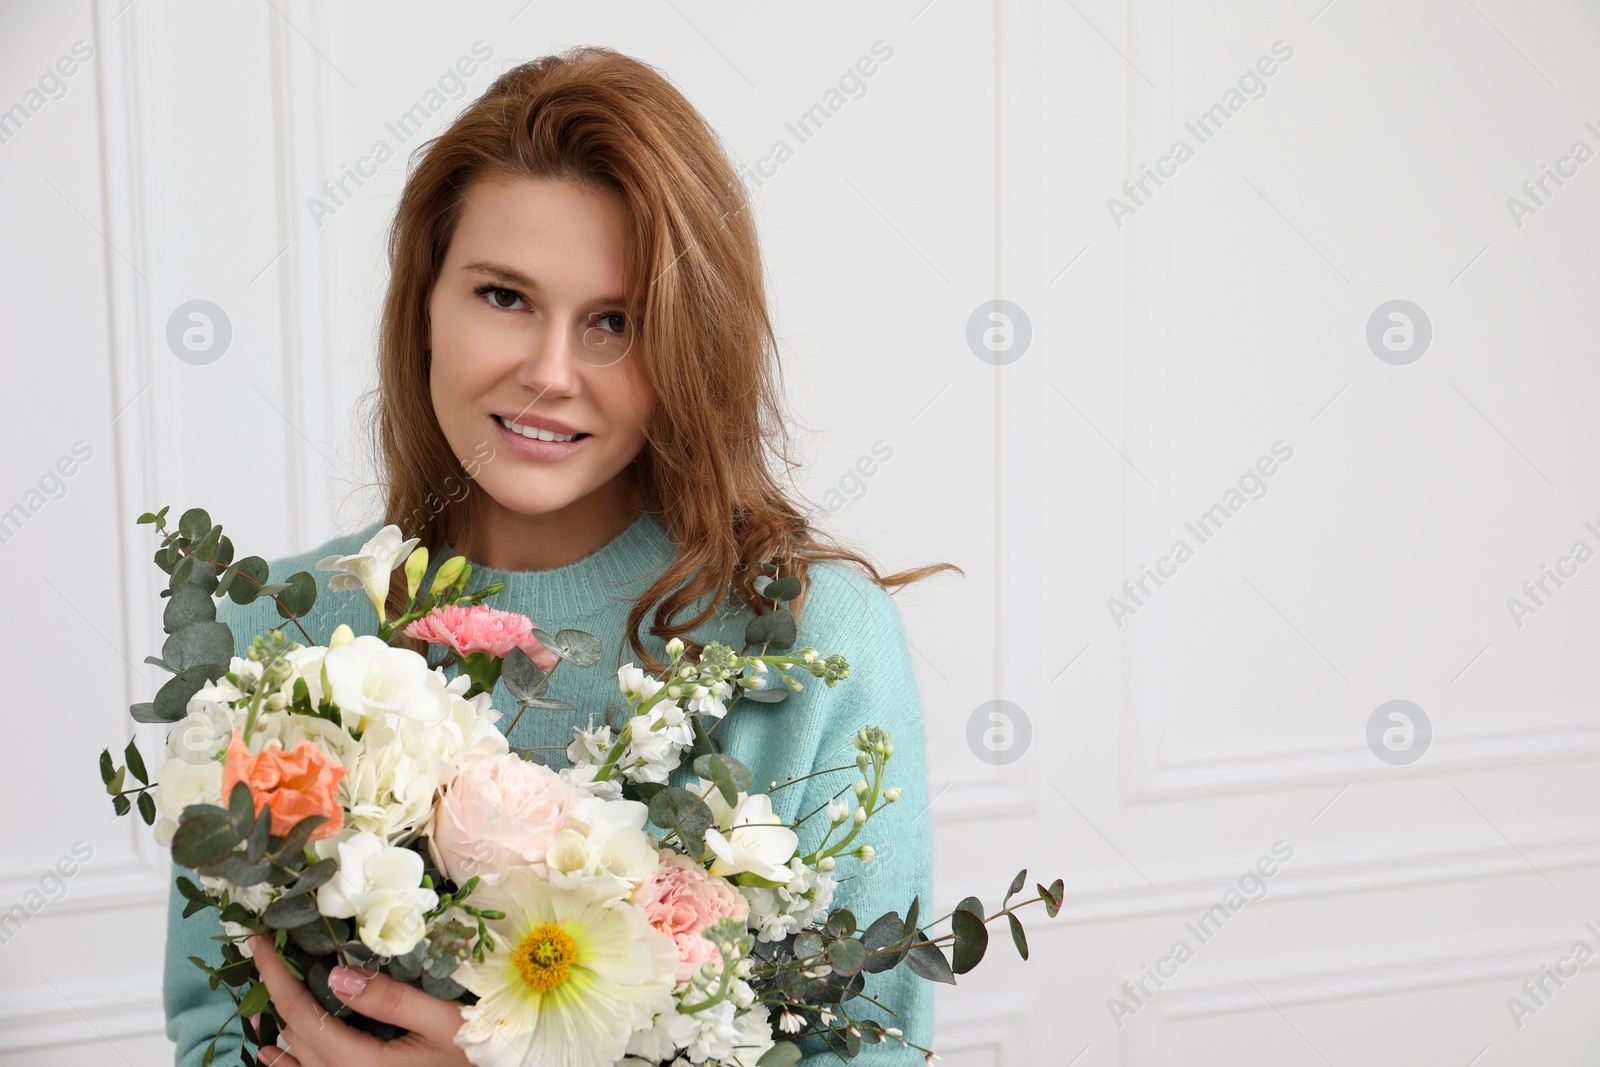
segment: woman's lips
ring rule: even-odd
[[[509,429],[496,417],[491,417],[500,438],[509,450],[520,456],[539,461],[557,461],[572,455],[591,438],[588,434],[569,441],[546,441],[527,437]]]

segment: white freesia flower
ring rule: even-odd
[[[619,687],[624,696],[631,702],[643,701],[655,695],[666,684],[655,678],[631,662],[619,668],[617,672]]]
[[[747,872],[771,881],[787,882],[791,876],[788,866],[798,847],[798,837],[772,810],[770,797],[766,794],[742,795],[725,831],[714,828],[706,830],[705,841],[716,857],[710,869],[712,874],[727,877]]]
[[[388,955],[402,955],[415,947],[425,934],[424,913],[439,903],[435,891],[420,887],[425,868],[421,855],[412,849],[392,846],[376,835],[364,830],[317,841],[313,846],[320,856],[338,856],[339,871],[317,891],[318,911],[325,916],[356,919],[359,939],[372,951]]]
[[[339,571],[328,582],[331,591],[363,590],[373,604],[381,622],[386,618],[384,604],[390,585],[390,575],[420,542],[419,538],[403,539],[399,526],[391,524],[383,527],[353,555],[330,555],[317,562],[316,569],[320,571]]]
[[[306,677],[314,705],[321,696],[320,674],[326,670],[331,700],[340,708],[346,726],[354,730],[363,728],[367,720],[384,713],[425,722],[436,722],[448,714],[447,682],[441,669],[429,668],[424,657],[411,650],[391,646],[374,635],[363,635],[340,647],[327,651],[314,677]]]

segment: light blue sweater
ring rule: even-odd
[[[805,672],[795,672],[806,688],[774,706],[741,701],[715,731],[722,748],[749,766],[757,789],[830,767],[850,767],[774,792],[773,808],[786,822],[812,811],[855,780],[853,737],[860,726],[877,725],[891,731],[895,748],[886,781],[903,789],[903,798],[874,817],[860,839],[873,843],[878,856],[868,864],[842,857],[833,907],[851,908],[862,926],[889,910],[903,914],[916,895],[924,917],[933,915],[931,841],[920,699],[897,607],[887,593],[850,565],[825,560],[810,567],[811,584],[794,647],[845,655],[851,674],[831,689]],[[619,646],[625,663],[634,659],[623,636],[630,603],[676,558],[676,547],[655,513],[647,511],[595,553],[566,566],[540,571],[503,571],[475,565],[471,589],[501,581],[505,588],[487,603],[524,614],[549,631],[572,627],[593,633],[603,644],[602,661],[586,671],[563,665],[552,679],[550,694],[579,708],[570,714],[530,709],[522,715],[509,742],[518,747],[551,746],[540,753],[557,769],[568,765],[564,750],[577,726],[621,703],[615,671]],[[225,990],[211,991],[207,977],[187,957],[220,964],[218,912],[210,908],[185,919],[175,879],[193,873],[174,864],[165,961],[164,994],[168,1036],[177,1044],[176,1067],[199,1067],[203,1051],[233,1007]],[[376,632],[376,612],[360,592],[328,592],[329,573],[314,571],[318,558],[355,552],[378,528],[378,523],[304,554],[271,562],[273,581],[305,569],[317,576],[317,605],[302,622],[314,641],[323,645],[341,621],[359,634]],[[899,1027],[913,1044],[933,1047],[933,987],[903,967],[867,977],[866,994],[900,1012],[898,1020],[858,998],[846,1005],[852,1015]],[[284,624],[270,599],[242,607],[225,600],[218,613],[233,628],[239,655],[255,635]],[[718,615],[688,636],[703,642],[715,639],[739,651],[750,610],[741,603],[725,604]],[[865,1046],[854,1062],[869,1067],[923,1064],[922,1053],[894,1042]],[[218,1042],[216,1065],[236,1064],[242,1033],[236,1020]],[[805,1040],[804,1067],[840,1062],[818,1037]],[[826,817],[818,814],[799,828],[802,851],[813,850],[826,828]],[[505,730],[517,705],[501,683],[491,696]],[[655,657],[665,660],[664,643],[648,633],[642,639]]]

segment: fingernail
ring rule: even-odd
[[[260,1018],[261,1017],[259,1013],[250,1017],[250,1024],[253,1030],[254,1029],[259,1033]]]
[[[342,965],[334,968],[330,971],[328,981],[329,986],[332,991],[342,996],[353,996],[361,994],[364,990],[367,983],[367,978],[355,969]]]

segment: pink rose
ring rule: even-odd
[[[459,885],[475,874],[492,883],[509,868],[543,863],[546,851],[564,826],[567,814],[581,796],[548,767],[530,762],[513,753],[476,760],[453,781],[438,802],[427,828],[430,853],[438,867]]]
[[[660,863],[655,872],[634,891],[632,899],[644,912],[651,925],[674,938],[679,954],[678,982],[686,981],[696,967],[709,960],[721,960],[716,945],[700,934],[705,928],[725,918],[734,918],[744,922],[748,916],[748,901],[728,882],[707,872],[687,857],[668,848],[659,852]]]
[[[474,652],[484,652],[502,660],[512,648],[521,648],[541,670],[550,671],[559,659],[533,635],[532,631],[540,628],[525,616],[481,605],[475,606],[448,605],[438,608],[409,624],[404,631],[407,636],[451,648],[464,658]]]

